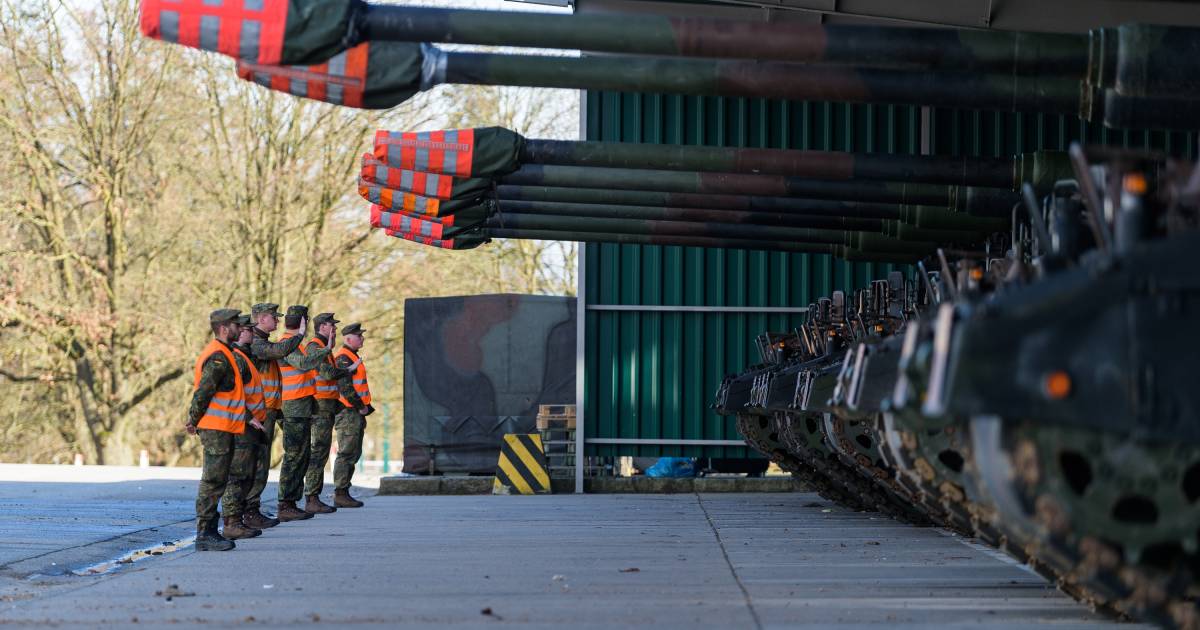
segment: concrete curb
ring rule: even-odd
[[[714,493],[771,493],[801,491],[800,486],[789,476],[773,476],[760,478],[731,477],[719,478],[689,478],[677,479],[640,477],[624,478],[603,478],[585,479],[584,488],[586,493],[603,494],[635,493],[641,494]],[[380,478],[379,496],[425,495],[470,495],[491,494],[494,477],[414,477],[388,476]],[[574,479],[551,479],[553,492],[561,494],[572,493],[574,489]]]

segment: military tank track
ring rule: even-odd
[[[1200,496],[1200,448],[1164,442],[1148,444],[1118,436],[1070,428],[1041,426],[1028,422],[1006,422],[993,416],[972,419],[973,448],[979,453],[980,478],[994,498],[1002,520],[1022,523],[1037,532],[1029,552],[1060,575],[1067,585],[1078,588],[1099,605],[1167,627],[1200,628],[1200,613],[1195,586],[1200,561],[1195,524],[1200,517],[1196,501]]]
[[[854,511],[874,511],[873,506],[862,500],[861,495],[830,478],[819,465],[813,466],[814,462],[803,457],[803,452],[795,451],[786,446],[771,419],[762,415],[739,414],[736,419],[737,428],[749,446],[758,451],[787,472],[791,473],[796,480],[815,491],[824,498]]]
[[[855,466],[845,463],[829,445],[822,419],[816,414],[789,414],[777,412],[775,420],[778,434],[792,452],[807,455],[806,460],[831,484],[837,487],[845,498],[838,502],[852,509],[868,509],[907,522],[920,525],[928,524],[928,519],[921,513],[914,514],[912,508],[904,503],[902,499],[889,493],[886,488],[881,487],[870,478],[860,473]]]
[[[1089,605],[1092,609],[1114,617],[1124,616],[1105,597],[1067,578],[1060,563],[1037,555],[1036,538],[1028,531],[1023,531],[998,518],[992,503],[983,487],[972,456],[969,432],[966,424],[919,430],[897,428],[897,419],[894,414],[887,414],[886,419],[890,458],[899,482],[905,484],[920,501],[940,507],[950,529],[961,535],[974,538],[1026,564],[1065,593]]]
[[[895,471],[882,460],[881,448],[886,446],[875,429],[874,419],[849,419],[833,414],[826,414],[822,419],[823,429],[837,457],[850,470],[863,477],[882,489],[895,508],[893,515],[899,520],[919,525],[937,524],[945,526],[939,509],[930,510],[916,501],[913,495],[903,486],[896,481]]]
[[[896,473],[894,481],[906,490],[909,496],[928,512],[937,514],[944,526],[963,536],[975,537],[992,546],[999,547],[997,540],[980,532],[976,524],[972,503],[968,501],[960,478],[962,471],[961,452],[952,438],[953,432],[947,436],[938,436],[942,431],[934,430],[919,435],[915,432],[896,430],[894,414],[883,414],[884,440],[887,447],[882,450],[881,457],[888,467]],[[929,442],[940,437],[939,443],[932,449],[921,448]],[[929,457],[928,450],[934,450],[935,456]]]

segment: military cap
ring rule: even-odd
[[[356,322],[348,325],[342,328],[341,333],[343,336],[352,335],[360,335],[365,333],[365,329],[362,328],[360,323]]]
[[[278,312],[279,305],[272,303],[259,303],[252,306],[252,314],[256,317],[263,313],[269,313],[276,317],[283,317],[282,313]]]
[[[286,315],[290,317],[308,317],[308,307],[304,305],[292,305],[287,308]]]
[[[327,313],[320,313],[313,318],[314,325],[319,326],[326,323],[336,324],[341,323],[334,318],[334,314],[326,312]]]
[[[235,323],[241,314],[240,310],[228,308],[222,308],[212,311],[210,314],[210,323],[216,324],[227,323]]]
[[[238,317],[236,321],[239,326],[246,327],[251,327],[252,323],[250,315],[246,314],[243,314]]]

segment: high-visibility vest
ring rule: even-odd
[[[328,380],[320,378],[319,374],[314,369],[315,381],[315,392],[314,397],[317,399],[334,399],[338,398],[337,387],[337,380]],[[309,342],[317,344],[322,350],[326,347],[324,342],[319,338],[315,337]],[[327,355],[326,360],[330,365],[334,365],[332,356]]]
[[[245,415],[247,410],[241,376],[235,359],[229,348],[214,338],[202,351],[194,366],[194,390],[198,389],[204,363],[213,355],[219,352],[223,354],[234,372],[234,390],[227,392],[217,391],[211,399],[205,412],[197,424],[198,429],[208,429],[240,434],[245,432]]]
[[[282,381],[281,372],[278,361],[274,360],[266,361],[267,369],[265,372],[260,371],[259,374],[263,388],[264,401],[266,409],[279,410],[282,408]]]
[[[353,387],[364,405],[370,405],[372,400],[367,375],[367,371],[364,364],[360,363],[352,377]],[[352,363],[360,359],[355,352],[344,346],[337,351],[335,356],[342,357],[347,357]],[[350,402],[339,394],[339,400],[346,407],[352,407]]]
[[[283,360],[279,365],[281,373],[281,386],[282,400],[287,401],[300,399],[313,396],[316,392],[315,385],[315,375],[313,370],[305,371],[298,370]],[[286,333],[281,337],[281,341],[294,337],[293,333]],[[297,348],[301,354],[305,354],[303,346]]]
[[[261,423],[266,420],[266,410],[262,380],[256,367],[247,355],[236,347],[232,350],[243,359],[248,366],[250,379],[248,384],[244,386],[246,406],[253,418]]]

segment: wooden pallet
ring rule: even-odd
[[[539,415],[537,417],[537,427],[539,430],[550,429],[574,429],[576,426],[576,417],[573,415],[568,416],[564,415]]]
[[[564,416],[574,417],[576,414],[576,409],[574,404],[562,404],[558,405],[539,405],[538,416]]]

